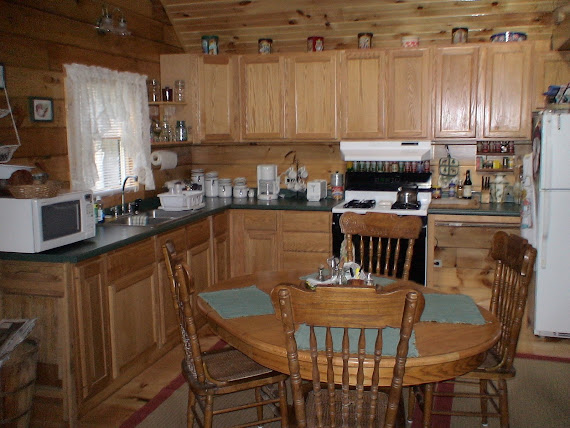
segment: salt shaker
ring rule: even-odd
[[[365,281],[365,285],[370,286],[374,285],[374,281],[372,277],[372,274],[369,272],[366,277]]]

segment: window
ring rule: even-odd
[[[65,82],[67,109],[67,131],[71,181],[72,189],[90,189],[97,193],[109,193],[120,191],[124,178],[129,175],[138,175],[140,184],[144,184],[146,189],[154,190],[154,183],[151,166],[150,133],[150,123],[147,99],[146,76],[133,73],[115,71],[99,67],[92,67],[75,64],[65,64],[66,76]]]

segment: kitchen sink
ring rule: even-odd
[[[143,212],[139,214],[121,216],[117,218],[108,218],[104,225],[115,226],[129,226],[148,227],[152,227],[167,223],[183,217],[189,215],[191,211],[182,211],[178,212],[155,209],[147,212]]]

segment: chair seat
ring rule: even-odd
[[[314,403],[315,396],[312,390],[308,395],[306,401],[306,415],[308,427],[318,427],[317,416],[315,412],[316,407]],[[384,422],[386,409],[388,401],[388,395],[379,391],[378,396],[376,415],[377,420],[372,426],[382,427]],[[324,389],[321,392],[321,400],[323,404],[323,426],[328,427],[333,425],[330,422],[328,394],[328,390]],[[336,421],[335,426],[343,426],[342,419],[342,415],[341,390],[335,391],[335,411]],[[349,390],[349,426],[353,426],[352,422],[356,420],[355,414],[356,410],[356,390]],[[363,417],[360,426],[368,426],[368,422],[371,394],[367,391],[364,392]]]
[[[202,358],[208,368],[209,375],[219,381],[223,381],[234,382],[243,380],[262,375],[264,376],[273,372],[272,370],[260,365],[235,348],[230,348],[219,351],[202,353]]]

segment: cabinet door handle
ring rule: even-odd
[[[482,227],[486,228],[511,229],[520,229],[520,225],[516,224],[508,224],[486,223],[473,223],[451,222],[436,222],[434,226],[453,227],[471,227],[478,228]]]

